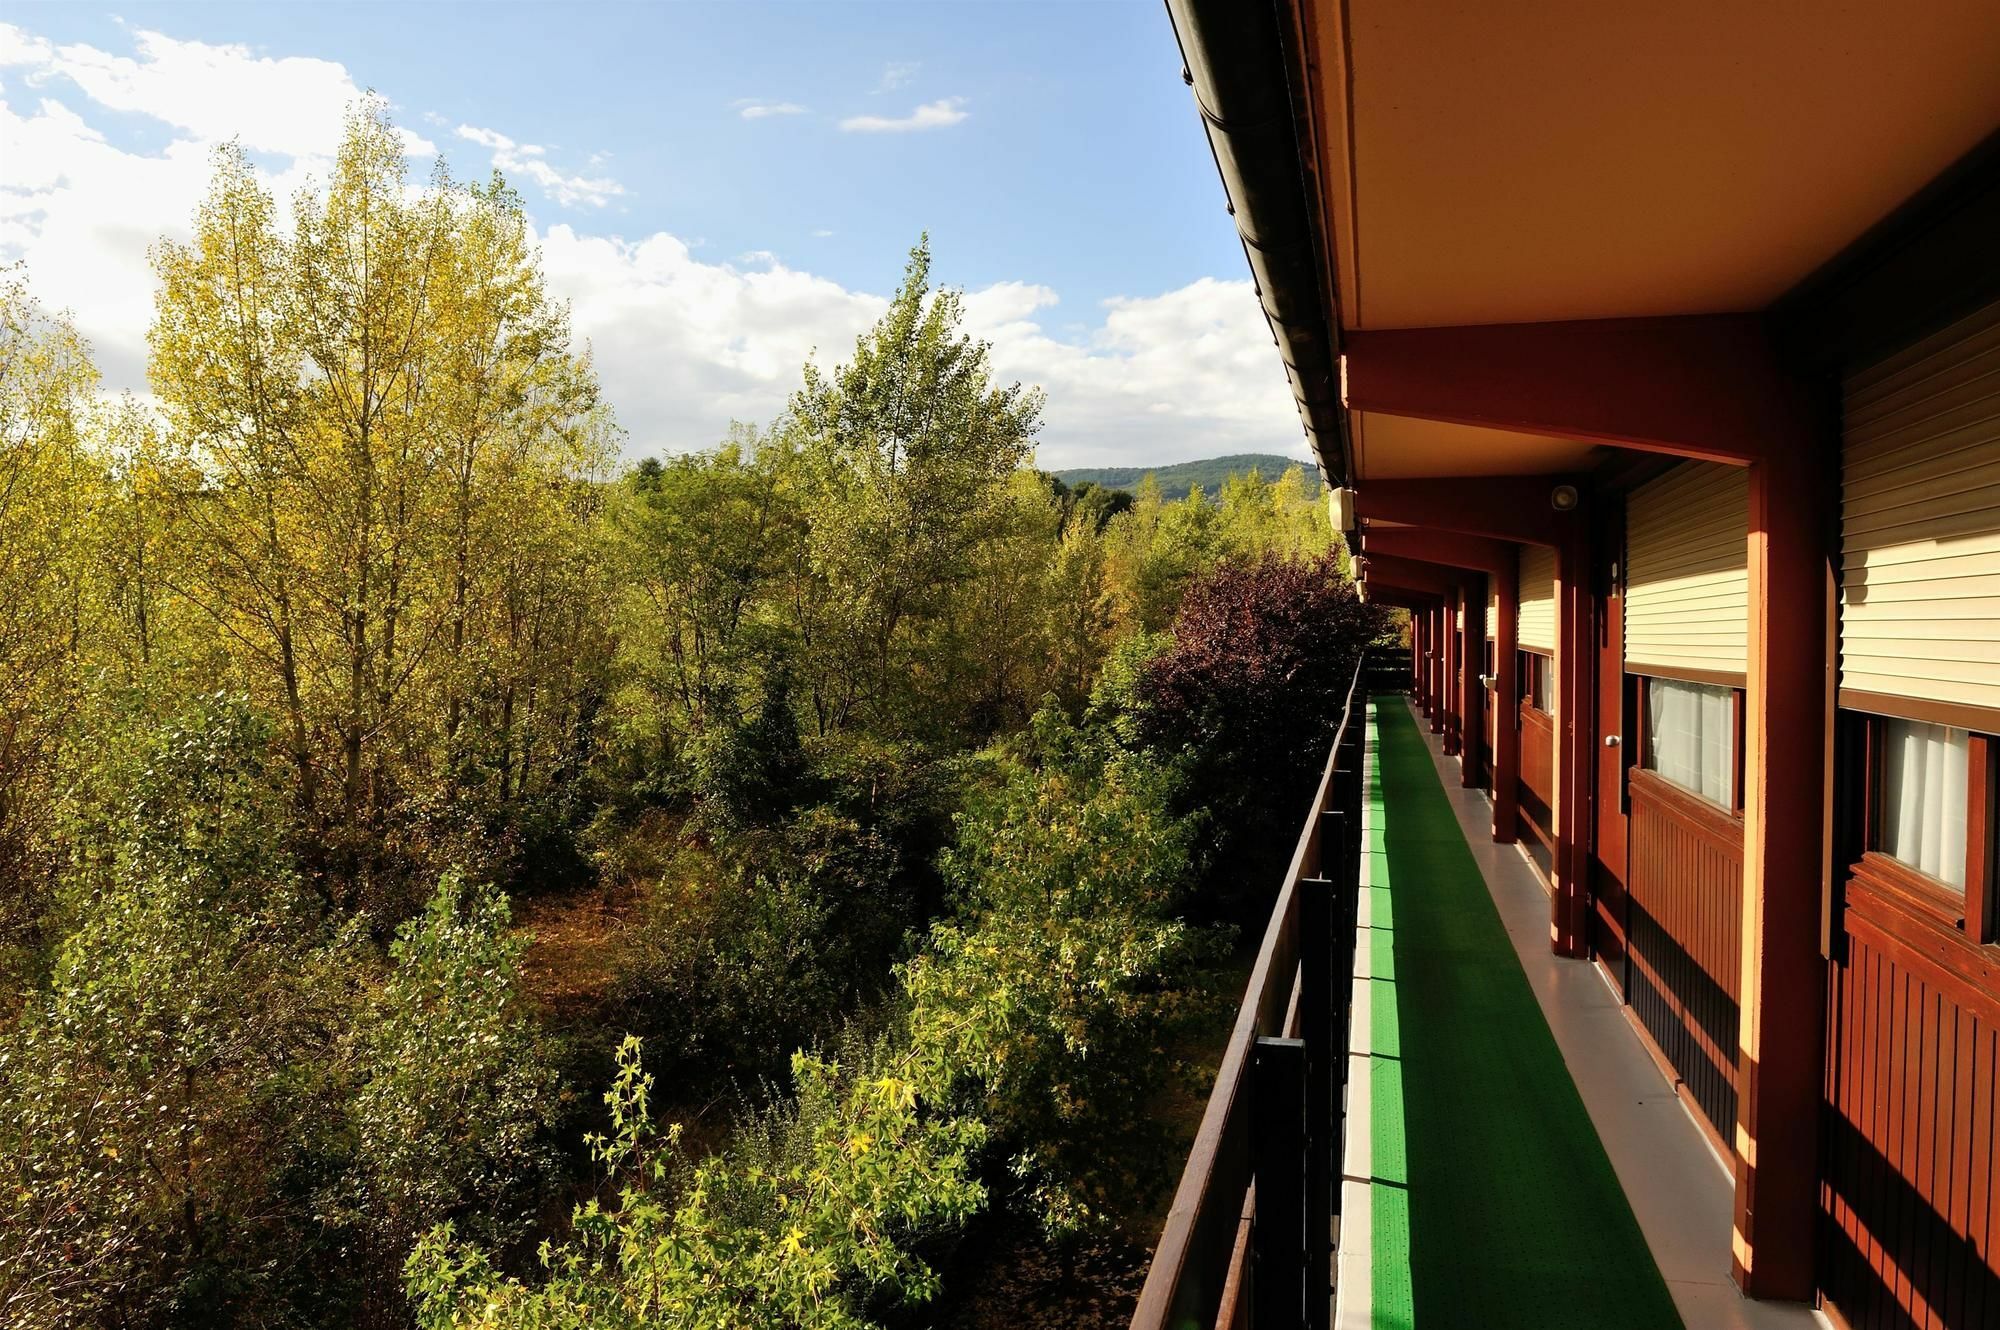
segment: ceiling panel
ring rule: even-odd
[[[1384,328],[1755,310],[1769,304],[2000,126],[2000,4],[1993,0],[1928,0],[1907,4],[1708,0],[1653,4],[1550,0],[1468,5],[1460,0],[1346,0],[1317,0],[1309,16],[1316,49],[1321,154],[1340,256],[1343,320],[1350,327]],[[1352,124],[1346,123],[1342,80],[1352,80]]]

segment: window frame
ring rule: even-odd
[[[1553,657],[1529,648],[1517,648],[1517,704],[1545,716],[1553,716],[1553,712],[1541,705],[1538,699],[1549,690],[1550,682],[1547,674],[1553,665]]]
[[[1856,732],[1854,760],[1858,768],[1859,834],[1850,850],[1850,872],[1865,865],[1873,877],[1891,882],[1901,894],[1926,907],[1964,933],[1968,941],[1981,946],[2000,944],[2000,900],[1996,900],[1996,883],[2000,883],[1995,852],[2000,846],[2000,826],[1996,826],[2000,791],[2000,737],[1961,726],[1969,736],[1968,756],[1965,884],[1962,888],[1930,875],[1881,849],[1887,761],[1886,722],[1914,718],[1842,709],[1841,715]]]

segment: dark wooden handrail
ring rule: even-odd
[[[1212,1326],[1281,1325],[1287,1330],[1319,1330],[1328,1320],[1332,1255],[1327,1226],[1337,1200],[1348,1026],[1359,865],[1358,835],[1368,664],[1365,654],[1356,664],[1338,731],[1270,917],[1202,1119],[1168,1214],[1131,1324],[1134,1330],[1207,1330]],[[1272,1177],[1269,1186],[1256,1186],[1259,1171]],[[1270,1213],[1276,1200],[1288,1213]]]

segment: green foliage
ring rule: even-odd
[[[959,1223],[985,1200],[970,1167],[984,1135],[977,1122],[938,1114],[921,1100],[910,1055],[881,1051],[860,1066],[800,1054],[793,1061],[796,1103],[733,1154],[711,1156],[690,1167],[678,1156],[678,1129],[654,1137],[648,1100],[653,1079],[641,1072],[636,1040],[620,1048],[618,1077],[606,1098],[614,1129],[593,1145],[617,1198],[607,1206],[595,1199],[575,1209],[569,1239],[541,1247],[545,1278],[534,1285],[497,1275],[483,1255],[460,1244],[448,1226],[420,1242],[407,1263],[407,1285],[424,1330],[469,1326],[610,1330],[666,1325],[713,1330],[863,1330],[870,1297],[880,1294],[919,1304],[936,1294],[936,1277],[910,1244],[930,1228]]]
[[[959,917],[932,930],[929,949],[904,967],[912,1040],[941,1074],[937,1090],[963,1093],[1010,1152],[1010,1168],[1026,1185],[1027,1203],[1052,1234],[1066,1233],[1103,1220],[1110,1209],[1158,1182],[1147,1149],[1160,1138],[1151,1108],[1172,1067],[1166,1045],[1178,1026],[1202,1006],[1197,972],[1215,954],[1218,936],[1192,929],[1178,917],[1193,879],[1196,824],[1171,812],[1176,774],[1140,755],[1115,752],[1100,734],[1075,728],[1054,709],[1044,709],[1033,728],[1037,762],[1011,761],[1003,785],[974,801],[960,819],[958,843],[945,857],[946,874],[964,902]]]
[[[390,950],[394,968],[371,1002],[353,1054],[358,1087],[350,1108],[355,1159],[340,1203],[394,1268],[417,1236],[447,1218],[483,1242],[504,1243],[519,1235],[543,1187],[553,1181],[554,1160],[544,1138],[559,1098],[546,1050],[517,995],[517,970],[527,940],[510,932],[507,900],[495,890],[446,874],[423,914],[402,925]]]
[[[1024,460],[1039,422],[1042,397],[1017,385],[996,388],[991,380],[987,345],[962,335],[959,293],[930,286],[931,257],[927,240],[912,251],[903,283],[881,320],[857,341],[851,361],[829,373],[809,362],[785,428],[796,447],[797,484],[809,519],[797,588],[788,602],[800,650],[801,685],[818,734],[864,725],[883,734],[936,731],[941,692],[918,652],[929,631],[949,619],[1014,469]]]
[[[424,188],[411,188],[402,140],[378,101],[351,110],[325,192],[300,195],[291,234],[280,234],[277,206],[240,147],[223,148],[188,241],[161,242],[149,373],[169,430],[135,459],[176,547],[173,587],[213,642],[222,677],[277,719],[297,817],[328,896],[399,918],[420,903],[438,867],[464,856],[459,826],[502,823],[518,801],[574,773],[580,729],[596,701],[606,640],[601,556],[591,530],[598,492],[588,479],[614,434],[588,359],[571,351],[565,308],[547,298],[521,201],[501,184],[462,186],[438,171]]]
[[[724,835],[682,842],[655,886],[648,915],[622,977],[630,1009],[662,1014],[650,1022],[656,1047],[681,1062],[770,1073],[780,1070],[787,1050],[830,1036],[847,1012],[882,995],[909,933],[920,927],[935,899],[930,862],[941,835],[949,797],[948,776],[906,753],[861,743],[834,748],[811,779],[814,801],[767,825],[734,825]]]
[[[785,481],[785,455],[746,427],[737,427],[730,441],[714,452],[645,463],[613,490],[606,516],[621,580],[614,724],[619,747],[637,777],[658,779],[687,745],[717,726],[739,722],[735,704],[756,686],[785,640],[770,603],[789,550],[799,540],[796,497]]]
[[[886,314],[833,369],[808,364],[787,411],[766,430],[737,426],[717,450],[600,477],[616,430],[561,305],[548,299],[522,204],[501,180],[412,184],[398,134],[373,100],[352,113],[324,192],[301,195],[288,226],[247,156],[224,149],[187,239],[160,243],[150,369],[159,409],[99,400],[86,346],[10,277],[0,284],[0,1158],[0,1320],[29,1327],[354,1324],[859,1326],[937,1293],[922,1252],[984,1202],[983,1177],[1062,1235],[1105,1221],[1159,1179],[1154,1108],[1219,935],[1194,926],[1212,809],[1290,818],[1293,803],[1256,785],[1322,739],[1295,726],[1264,766],[1255,735],[1323,710],[1325,683],[1265,632],[1232,676],[1214,590],[1226,569],[1312,566],[1317,591],[1337,581],[1334,538],[1302,472],[1245,472],[1180,500],[1056,481],[1030,468],[1040,394],[998,382],[921,243]],[[565,1229],[546,1202],[579,1179],[550,1147],[562,1110],[552,1022],[641,1030],[684,1101],[770,1100],[702,1159],[652,1134],[636,1045],[626,1045],[596,1158],[610,1173]],[[601,925],[606,959],[573,991],[512,927],[506,894],[585,886],[604,885],[602,914],[547,900],[564,943]],[[1246,622],[1297,627],[1315,610],[1296,579]]]
[[[308,1219],[314,1147],[339,1127],[326,1032],[337,1028],[352,979],[351,947],[315,927],[272,833],[274,796],[265,767],[266,730],[237,702],[209,698],[110,779],[124,794],[108,796],[104,851],[79,867],[78,924],[61,947],[52,978],[0,1046],[0,1155],[10,1161],[0,1215],[10,1251],[0,1266],[0,1300],[12,1325],[47,1326],[164,1322],[199,1314],[264,1317],[303,1298],[319,1235]]]
[[[50,824],[66,722],[79,705],[86,657],[79,642],[101,614],[90,568],[101,527],[95,514],[108,487],[104,466],[87,448],[96,375],[85,344],[67,319],[47,314],[29,293],[19,269],[0,269],[0,999],[10,995],[31,968],[50,870]]]

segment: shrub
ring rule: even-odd
[[[938,907],[941,894],[933,863],[956,787],[956,769],[903,747],[847,736],[819,748],[809,772],[785,777],[788,788],[809,794],[810,801],[767,823],[704,811],[691,818],[671,853],[641,854],[628,837],[618,859],[653,876],[648,916],[634,939],[621,982],[636,1024],[652,1033],[654,1046],[672,1058],[766,1074],[782,1073],[786,1051],[831,1037],[847,1013],[878,998],[892,982],[892,967]],[[657,840],[662,827],[641,825]]]
[[[520,1235],[544,1186],[554,1181],[554,1158],[544,1136],[558,1104],[558,1088],[545,1047],[517,995],[517,968],[527,940],[510,934],[507,900],[491,888],[448,873],[439,883],[424,913],[402,925],[391,948],[394,969],[370,1004],[367,1022],[355,1040],[354,1071],[359,1084],[350,1108],[355,1158],[341,1206],[347,1220],[363,1228],[367,1246],[395,1270],[417,1236],[444,1219],[486,1243],[503,1243]]]
[[[1238,907],[1264,903],[1290,849],[1343,712],[1355,662],[1384,627],[1384,611],[1359,599],[1332,552],[1307,562],[1269,556],[1253,563],[1223,563],[1190,585],[1164,649],[1146,662],[1136,687],[1136,730],[1157,751],[1188,755],[1187,804],[1211,811],[1217,831],[1212,877],[1219,897]]]
[[[1033,1210],[1052,1234],[1069,1234],[1101,1221],[1113,1204],[1144,1194],[1159,1177],[1154,1153],[1163,1140],[1151,1109],[1173,1066],[1167,1045],[1181,1023],[1206,1005],[1196,972],[1218,950],[1220,936],[1187,926],[1178,916],[1192,882],[1194,822],[1171,812],[1176,774],[1144,754],[1115,753],[1100,734],[1075,728],[1051,705],[1037,715],[1030,762],[1013,763],[1003,787],[974,803],[960,818],[958,840],[945,859],[946,875],[964,903],[959,918],[932,929],[929,950],[904,967],[913,1041],[937,1070],[939,1093],[961,1093],[990,1124]]]
[[[909,1052],[881,1048],[863,1065],[848,1065],[801,1053],[792,1060],[798,1099],[745,1148],[689,1165],[679,1156],[677,1127],[656,1138],[647,1105],[653,1078],[641,1072],[639,1043],[629,1038],[618,1052],[619,1073],[606,1098],[613,1130],[592,1143],[617,1197],[607,1206],[594,1199],[573,1211],[571,1237],[540,1248],[545,1278],[534,1284],[496,1275],[484,1253],[460,1243],[449,1224],[433,1232],[411,1253],[405,1283],[424,1330],[473,1325],[501,1330],[598,1330],[661,1325],[759,1330],[860,1330],[871,1298],[923,1303],[936,1293],[936,1275],[912,1250],[911,1240],[934,1226],[960,1223],[985,1200],[970,1168],[984,1135],[977,1122],[936,1114],[920,1098]]]
[[[339,1089],[329,1033],[345,1025],[357,956],[350,940],[320,928],[277,844],[277,802],[264,778],[265,727],[251,711],[226,697],[205,698],[131,754],[107,753],[90,821],[105,837],[67,885],[76,925],[60,948],[51,978],[0,1044],[0,1152],[9,1174],[0,1185],[0,1231],[6,1234],[0,1293],[9,1324],[26,1327],[161,1323],[200,1314],[208,1323],[273,1321],[320,1296],[310,1273],[328,1249],[327,1233],[307,1220],[323,1145],[337,1134]]]

